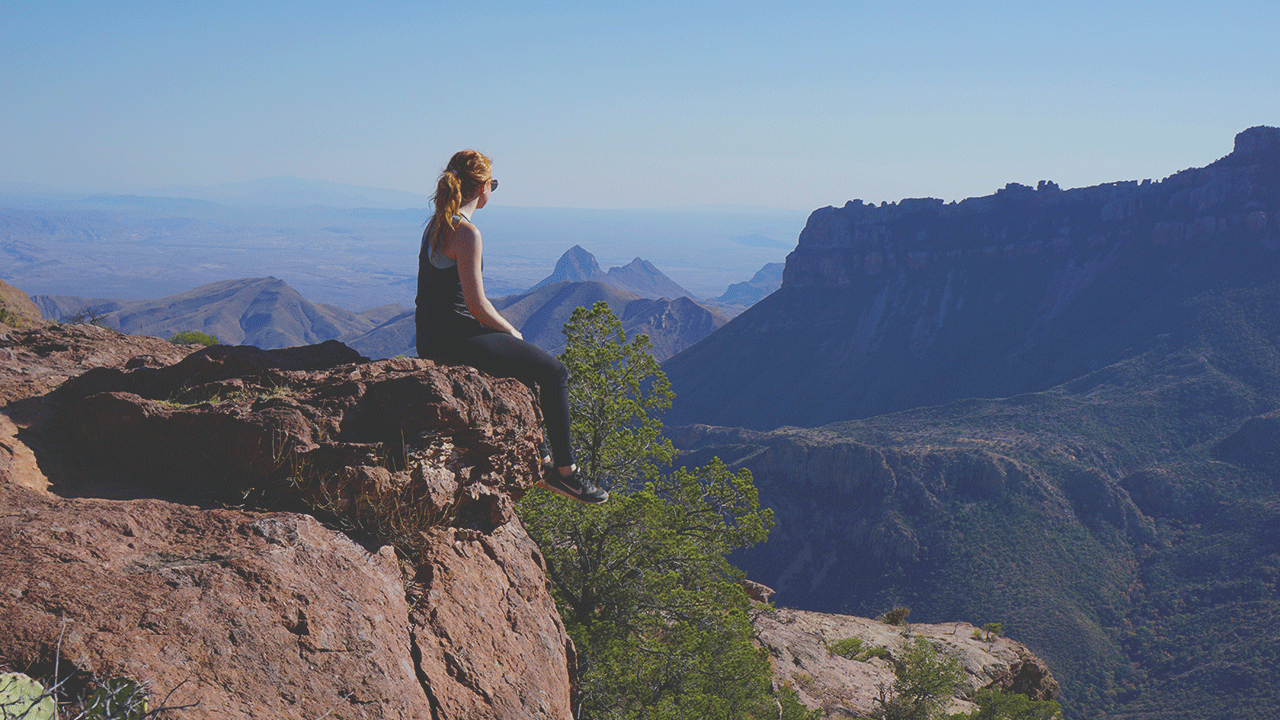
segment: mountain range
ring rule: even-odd
[[[68,296],[36,296],[33,300],[46,318],[62,320],[71,317],[100,324],[129,334],[169,337],[178,332],[194,330],[215,336],[225,344],[246,344],[268,349],[314,344],[325,340],[357,336],[374,329],[377,319],[385,319],[386,307],[371,309],[368,317],[335,306],[311,303],[283,281],[275,278],[251,278],[210,283],[177,295],[152,300],[130,301],[73,298]]]
[[[180,294],[157,299],[136,301],[68,296],[36,296],[32,298],[46,319],[94,322],[127,333],[169,337],[178,332],[194,330],[216,336],[222,343],[252,345],[269,350],[339,339],[369,357],[380,358],[416,354],[413,310],[393,303],[359,313],[308,301],[286,283],[276,278],[252,278],[209,283]],[[683,295],[670,299],[655,294],[678,286],[647,261],[638,258],[626,267],[600,271],[594,256],[577,245],[565,253],[551,277],[603,277],[607,282],[584,280],[541,283],[532,291],[494,300],[494,304],[533,343],[555,353],[563,349],[564,339],[560,329],[577,306],[587,307],[604,300],[620,319],[629,335],[644,333],[650,337],[655,358],[666,359],[725,324],[726,318]],[[566,273],[565,268],[581,269]]]
[[[685,463],[716,456],[753,473],[763,504],[774,508],[779,523],[769,541],[734,558],[753,578],[778,589],[778,604],[818,611],[872,614],[905,604],[922,623],[945,617],[981,625],[995,621],[1047,659],[1061,683],[1068,718],[1273,717],[1280,705],[1274,648],[1280,647],[1280,148],[1280,128],[1254,127],[1237,135],[1230,155],[1164,179],[1064,190],[1047,181],[953,204],[925,198],[872,207],[858,201],[814,212],[786,264],[782,288],[663,365],[678,395],[667,421],[686,424],[670,431]]]

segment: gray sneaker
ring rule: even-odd
[[[576,471],[568,477],[562,476],[554,466],[544,470],[543,479],[538,485],[546,489],[571,499],[588,504],[600,504],[606,502],[610,496],[606,491],[597,487],[583,478]]]

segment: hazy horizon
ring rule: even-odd
[[[289,197],[295,205],[270,204],[280,197],[272,182],[254,186],[262,195],[239,195],[240,204],[222,205],[199,197],[215,197],[198,191],[187,197],[116,195],[31,196],[18,201],[0,184],[0,227],[5,228],[0,250],[0,277],[31,294],[134,300],[166,297],[207,283],[251,277],[277,276],[312,301],[336,305],[358,312],[390,303],[411,305],[416,291],[417,251],[428,208],[371,207],[351,201],[369,189],[325,183],[288,182]],[[637,257],[648,260],[699,300],[718,297],[732,284],[748,280],[767,263],[784,261],[806,221],[808,212],[736,207],[624,210],[514,207],[491,204],[477,216],[486,244],[485,290],[492,298],[522,292],[552,273],[559,256],[576,244],[591,252],[603,268],[624,266]]]

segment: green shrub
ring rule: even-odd
[[[102,683],[89,698],[82,717],[86,720],[140,720],[148,714],[149,708],[147,685],[131,679],[119,677],[110,679]]]
[[[884,623],[897,626],[905,626],[911,611],[910,607],[898,606],[884,613],[881,619]]]
[[[865,662],[872,658],[880,658],[889,659],[891,654],[885,647],[865,646],[861,638],[846,638],[835,642],[828,646],[829,652],[856,661]]]
[[[1022,694],[1010,692],[1003,692],[989,688],[978,690],[973,699],[980,709],[972,713],[951,715],[951,720],[1054,720],[1061,717],[1060,705],[1054,701],[1034,701]]]
[[[908,648],[902,658],[895,663],[895,678],[890,695],[882,687],[879,705],[871,715],[877,720],[939,720],[944,717],[944,710],[956,692],[966,687],[967,675],[956,658],[941,654],[924,638],[917,637]]]
[[[219,339],[215,336],[197,331],[189,330],[176,333],[168,340],[172,343],[177,344],[197,344],[205,346],[220,344]]]

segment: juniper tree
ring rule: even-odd
[[[612,492],[609,503],[589,507],[542,492],[532,492],[520,502],[520,517],[542,550],[560,612],[578,650],[582,695],[579,718],[751,718],[810,717],[792,696],[777,700],[769,694],[771,676],[767,651],[753,646],[752,605],[740,584],[743,575],[726,560],[730,551],[764,541],[773,523],[772,511],[761,508],[749,470],[734,472],[717,459],[697,468],[668,469],[675,452],[661,433],[660,413],[670,406],[673,394],[643,335],[629,341],[617,318],[602,301],[589,310],[578,307],[565,327],[566,348],[561,358],[570,370],[571,431],[581,471]]]

